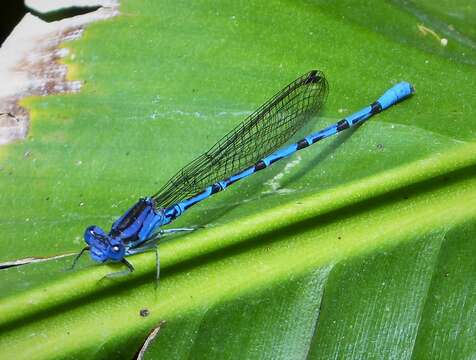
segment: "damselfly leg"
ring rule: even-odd
[[[73,270],[76,265],[78,261],[85,251],[89,251],[90,249],[90,247],[88,246],[86,246],[76,255],[71,266],[66,270]]]
[[[111,273],[106,275],[102,278],[99,280],[101,281],[105,279],[110,279],[119,277],[127,275],[133,272],[135,270],[134,269],[133,265],[124,258],[119,262],[121,263],[125,265],[126,265],[127,269],[125,270],[120,271]]]

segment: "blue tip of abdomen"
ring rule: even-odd
[[[382,107],[382,110],[387,109],[387,108],[408,97],[415,92],[414,88],[410,83],[406,82],[400,82],[385,92],[377,101]]]

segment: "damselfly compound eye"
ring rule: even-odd
[[[112,251],[117,252],[120,250],[119,246],[115,245],[117,246],[114,246],[112,247]]]

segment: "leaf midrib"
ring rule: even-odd
[[[436,154],[432,157],[399,167],[331,190],[327,192],[313,195],[300,199],[299,204],[291,203],[276,209],[270,209],[249,217],[226,224],[228,236],[223,237],[222,226],[203,230],[183,237],[178,241],[165,242],[161,247],[161,257],[162,269],[172,268],[210,254],[216,253],[224,249],[242,247],[251,240],[275,233],[285,228],[339,210],[430,179],[476,165],[476,145],[468,144],[443,154]],[[49,308],[67,303],[92,294],[98,291],[97,280],[118,267],[114,265],[105,265],[79,272],[69,277],[53,282],[46,288],[33,288],[23,293],[0,300],[1,317],[4,324],[45,311]],[[137,269],[135,273],[118,281],[126,283],[131,282],[155,271],[155,257],[151,254],[143,254],[130,258]],[[99,288],[104,291],[104,285]]]

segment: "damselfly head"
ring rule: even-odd
[[[89,245],[91,257],[94,261],[99,262],[104,262],[109,260],[114,261],[120,261],[124,258],[125,252],[124,244],[120,238],[116,237],[112,237],[106,234],[100,227],[96,226],[91,226],[86,229],[84,236],[85,241]]]

